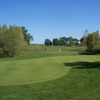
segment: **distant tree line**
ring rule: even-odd
[[[19,27],[10,25],[8,29],[7,25],[4,24],[2,27],[0,24],[0,57],[10,57],[17,56],[22,49],[25,45],[29,45],[31,40],[33,40],[33,38],[28,32],[27,34],[27,29],[26,31],[25,27]]]
[[[44,41],[45,45],[52,45],[61,46],[59,45],[68,46],[76,46],[77,45],[82,46],[86,46],[87,47],[87,51],[92,52],[100,52],[100,35],[98,29],[96,32],[90,33],[89,32],[87,29],[84,33],[83,37],[79,40],[80,39],[70,37],[66,38],[68,37],[61,37],[58,39],[59,38],[54,38],[52,42],[50,39],[45,39],[45,43]]]
[[[77,38],[67,37],[69,38],[65,37],[61,37],[58,39],[59,38],[54,38],[52,42],[50,39],[45,39],[45,45],[58,45],[56,46],[65,45],[63,46],[67,45],[71,46],[75,45],[79,45],[79,40]]]

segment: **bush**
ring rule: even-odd
[[[100,51],[100,38],[98,30],[97,32],[94,32],[90,34],[88,34],[86,43],[87,49],[88,51],[93,52],[98,52],[96,51],[100,52],[99,49]]]
[[[0,29],[0,56],[3,57],[10,57],[17,56],[20,51],[25,45],[26,43],[25,42],[23,33],[21,28],[20,27],[12,26],[11,25],[8,29],[6,25],[2,25],[4,26]]]

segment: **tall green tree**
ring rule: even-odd
[[[90,34],[88,34],[86,43],[87,49],[88,51],[95,52],[99,50],[100,50],[100,40],[99,31],[95,32],[94,32]]]
[[[31,33],[28,33],[28,30],[23,26],[21,27],[23,32],[25,41],[26,41],[29,45],[32,40],[33,42],[33,36],[29,34]]]
[[[59,39],[58,38],[54,38],[53,41],[53,45],[60,45],[61,43]]]
[[[52,45],[52,43],[50,39],[45,39],[45,45]]]
[[[61,37],[60,39],[61,45],[66,45],[66,44],[67,40],[66,42],[67,38],[65,37]]]
[[[73,39],[71,35],[68,39],[68,43],[69,45],[73,45]]]

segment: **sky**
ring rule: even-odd
[[[53,38],[59,38],[64,36],[66,37],[73,36],[71,37],[80,39],[83,35],[85,30],[88,29],[90,33],[95,31],[100,30],[100,0],[0,0],[0,25],[7,24],[7,26],[11,25],[22,26],[27,27],[25,28],[29,30],[28,31],[33,37],[34,39],[35,40],[30,43],[35,44],[44,44],[45,39],[47,38],[51,40],[52,42]]]

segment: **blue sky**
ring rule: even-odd
[[[58,38],[64,36],[68,37],[70,36],[80,39],[83,35],[84,31],[88,28],[89,32],[93,32],[97,30],[100,30],[100,0],[0,0],[0,24],[7,24],[8,26],[11,25],[24,26],[27,28],[29,33],[34,36],[34,41],[31,43],[43,44],[46,38],[48,38],[52,40],[54,38]]]

